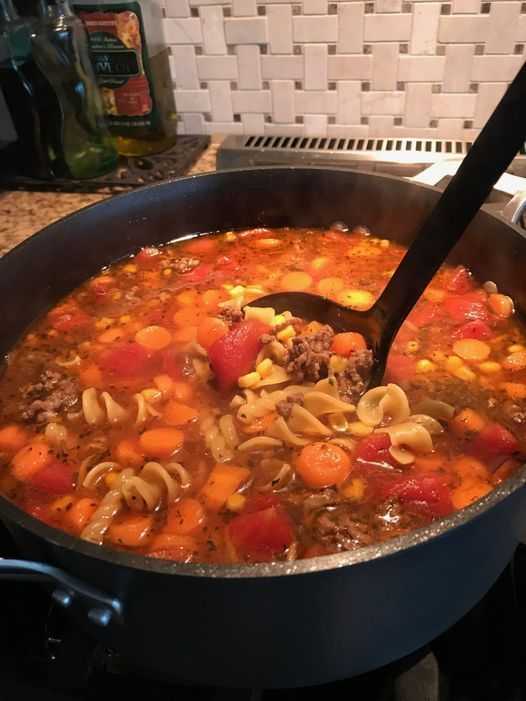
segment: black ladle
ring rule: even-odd
[[[369,379],[369,387],[381,383],[390,346],[399,328],[447,256],[488,196],[493,186],[515,156],[526,139],[526,65],[524,63],[446,188],[392,277],[375,304],[368,311],[355,311],[323,297],[303,292],[287,292],[271,294],[250,302],[251,306],[272,307],[279,312],[288,310],[295,316],[328,324],[338,331],[357,331],[363,335],[374,356],[373,366]]]

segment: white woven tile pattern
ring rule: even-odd
[[[295,0],[165,0],[164,36],[171,49],[170,61],[181,132],[364,137],[383,135],[473,139],[524,60],[526,39],[526,3],[518,0],[348,0]]]

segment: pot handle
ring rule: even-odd
[[[504,173],[495,184],[494,188],[512,196],[508,203],[505,205],[500,213],[502,217],[511,223],[526,229],[526,178],[521,177],[508,173]],[[433,186],[437,185],[445,176],[453,176],[456,172],[462,160],[455,159],[451,159],[437,162],[426,168],[414,176],[408,178],[412,181]]]
[[[52,597],[56,603],[65,608],[69,608],[76,599],[85,601],[88,605],[87,615],[90,621],[99,627],[107,627],[112,620],[121,622],[123,609],[121,601],[70,575],[58,568],[43,563],[14,559],[8,559],[0,558],[0,579],[13,579],[29,581],[51,582],[58,585],[52,592]]]

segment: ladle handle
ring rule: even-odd
[[[445,190],[374,307],[375,312],[380,316],[383,328],[379,346],[388,347],[399,327],[489,194],[493,186],[515,156],[526,139],[526,63],[517,74]]]

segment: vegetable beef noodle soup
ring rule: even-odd
[[[526,394],[526,336],[514,315],[513,302],[490,282],[478,283],[464,267],[442,267],[401,329],[390,354],[383,386],[364,392],[372,357],[361,336],[250,305],[251,300],[277,290],[302,290],[324,295],[356,309],[369,309],[401,259],[405,249],[359,228],[348,234],[335,230],[259,229],[200,238],[159,248],[145,248],[130,259],[111,266],[73,292],[34,326],[10,354],[0,385],[0,491],[33,517],[93,543],[175,561],[225,563],[289,560],[351,550],[403,534],[479,500],[518,468],[525,448]]]

